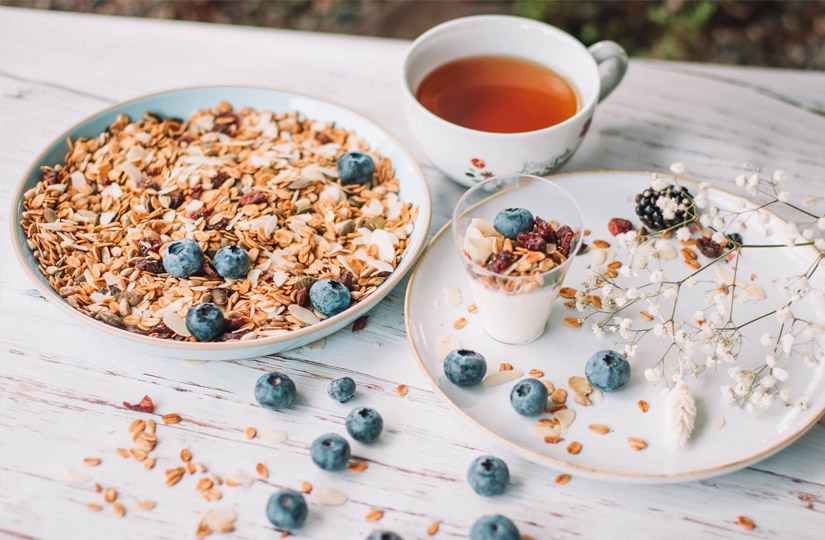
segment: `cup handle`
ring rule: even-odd
[[[599,102],[603,101],[618,85],[625,75],[628,65],[628,58],[624,49],[619,45],[612,41],[602,41],[592,45],[588,48],[588,52],[592,55],[598,65],[600,77],[600,87]]]

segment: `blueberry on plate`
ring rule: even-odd
[[[393,532],[384,530],[378,530],[371,533],[365,540],[404,540],[400,536]]]
[[[237,245],[229,245],[219,249],[213,258],[213,264],[217,272],[224,278],[237,279],[245,276],[250,266],[250,259],[246,250]]]
[[[443,366],[444,372],[447,378],[454,384],[461,386],[468,386],[478,384],[484,377],[486,373],[487,367],[486,361],[482,355],[471,350],[459,349],[450,352],[446,357]]]
[[[362,152],[355,151],[342,154],[337,161],[337,168],[342,185],[361,184],[366,184],[372,180],[375,170],[375,165],[373,159],[367,154]]]
[[[292,530],[301,526],[304,522],[307,516],[307,506],[303,496],[299,493],[291,490],[281,490],[272,495],[269,499],[266,508],[266,514],[269,521],[277,528],[281,530]]]
[[[329,396],[333,399],[341,403],[345,402],[352,398],[356,389],[356,385],[352,378],[348,377],[343,377],[334,380],[329,383],[327,390]]]
[[[254,393],[256,401],[263,407],[270,410],[280,410],[289,407],[295,400],[297,393],[295,384],[287,375],[277,372],[261,375],[256,383]]]
[[[513,408],[520,414],[526,416],[535,416],[542,413],[546,406],[548,397],[547,388],[537,379],[531,378],[520,381],[512,388],[510,398]]]
[[[348,442],[342,437],[336,434],[330,433],[321,436],[314,440],[311,446],[310,454],[313,461],[319,468],[328,471],[336,471],[346,468],[350,455],[350,447]]]
[[[595,353],[588,360],[585,369],[585,375],[592,386],[602,391],[607,392],[615,391],[621,389],[629,381],[630,375],[630,365],[624,356],[615,351],[609,350],[603,350]]]
[[[480,518],[476,521],[470,531],[469,540],[520,540],[520,534],[514,523],[506,517],[499,515],[487,515]]]
[[[471,464],[468,470],[467,478],[472,489],[479,495],[488,496],[499,495],[505,491],[509,482],[509,471],[505,462],[500,459],[493,456],[482,456],[475,459]]]
[[[528,210],[521,208],[506,208],[498,213],[494,219],[494,227],[499,233],[512,240],[516,240],[519,233],[524,232],[532,232],[534,225],[534,220],[533,216]]]
[[[178,278],[187,278],[200,270],[203,266],[205,260],[204,255],[198,243],[193,240],[187,238],[183,238],[170,243],[165,249],[163,255],[163,266],[167,273]]]
[[[225,322],[224,315],[221,309],[213,303],[201,303],[190,308],[186,315],[185,324],[190,334],[200,341],[210,341],[223,333]]]
[[[339,281],[330,279],[321,279],[312,284],[309,291],[309,297],[312,304],[318,311],[329,317],[333,316],[343,311],[349,306],[351,298],[349,289]]]
[[[347,431],[352,438],[360,442],[368,443],[377,439],[381,434],[383,427],[383,420],[379,413],[373,409],[365,407],[361,407],[352,410],[346,418],[345,424]]]

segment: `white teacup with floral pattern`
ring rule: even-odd
[[[409,49],[403,67],[404,104],[406,116],[419,143],[432,163],[457,183],[469,186],[496,175],[520,173],[547,175],[564,165],[577,149],[590,126],[596,105],[614,90],[624,76],[628,63],[625,51],[614,42],[602,41],[587,48],[566,32],[544,23],[511,16],[484,15],[456,19],[434,27],[417,38]],[[551,68],[571,83],[578,94],[580,106],[576,114],[563,122],[540,130],[518,133],[491,133],[463,127],[443,119],[426,109],[415,97],[416,88],[432,70],[450,61],[477,55],[504,55],[528,59]]]

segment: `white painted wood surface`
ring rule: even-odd
[[[475,430],[432,392],[409,350],[403,327],[401,286],[372,312],[367,329],[355,335],[347,329],[329,338],[323,351],[302,350],[245,361],[190,366],[96,343],[95,335],[40,298],[12,258],[7,227],[3,225],[0,259],[0,537],[47,539],[67,538],[174,539],[187,537],[193,515],[208,506],[230,506],[239,513],[234,538],[276,537],[264,516],[265,499],[279,486],[296,487],[301,480],[346,492],[350,501],[340,508],[312,506],[300,539],[361,539],[376,526],[363,518],[372,507],[386,511],[379,525],[410,539],[425,538],[429,523],[442,522],[437,538],[463,538],[479,514],[503,512],[535,539],[608,538],[816,538],[825,526],[825,423],[821,420],[807,435],[781,454],[740,472],[702,482],[654,487],[607,484],[574,477],[566,486],[554,485],[556,472],[534,463]],[[27,166],[56,135],[93,112],[117,101],[168,88],[219,83],[268,85],[317,95],[350,106],[378,121],[408,144],[424,166],[434,195],[433,232],[442,225],[461,190],[426,164],[400,114],[400,65],[406,42],[197,24],[37,12],[0,8],[0,221],[8,223],[11,193]],[[728,187],[743,160],[793,172],[792,182],[821,196],[825,185],[825,74],[640,61],[633,61],[624,84],[600,107],[589,136],[566,169],[665,169],[672,161],[685,161],[690,176]],[[385,433],[375,446],[355,444],[352,452],[370,464],[363,473],[323,473],[310,462],[307,448],[315,436],[328,431],[343,433],[343,418],[354,405],[372,405],[385,417]],[[117,447],[130,447],[127,425],[141,415],[124,409],[119,403],[146,395],[155,398],[158,414],[178,412],[186,419],[176,426],[159,426],[158,463],[152,472],[114,454]],[[224,487],[222,501],[207,503],[195,490],[193,476],[166,488],[162,471],[179,464],[178,453],[185,444],[211,470],[224,477],[239,468],[254,476],[255,463],[266,463],[271,477],[248,488]],[[483,452],[497,455],[509,462],[514,484],[505,496],[489,499],[475,496],[464,479],[468,463]],[[301,393],[298,402],[283,414],[263,410],[253,402],[252,387],[260,374],[274,368],[292,375]],[[101,502],[90,483],[68,483],[67,466],[117,489],[128,510],[125,518],[86,510],[86,502]],[[342,406],[330,400],[324,392],[328,379],[350,374],[360,386],[356,399]],[[242,436],[246,426],[288,432],[290,440],[276,446]],[[747,532],[733,524],[738,514],[752,517],[757,528]],[[136,500],[157,500],[152,512],[131,508]],[[91,469],[80,462],[85,456],[101,456],[103,465]],[[398,383],[410,387],[405,398],[395,394]]]

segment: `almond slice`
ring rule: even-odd
[[[340,506],[346,503],[348,499],[344,493],[338,490],[329,488],[313,488],[309,496],[311,501],[325,506]]]
[[[482,386],[487,388],[496,386],[510,382],[519,378],[523,375],[523,371],[512,369],[514,370],[499,371],[486,376],[482,381]]]

